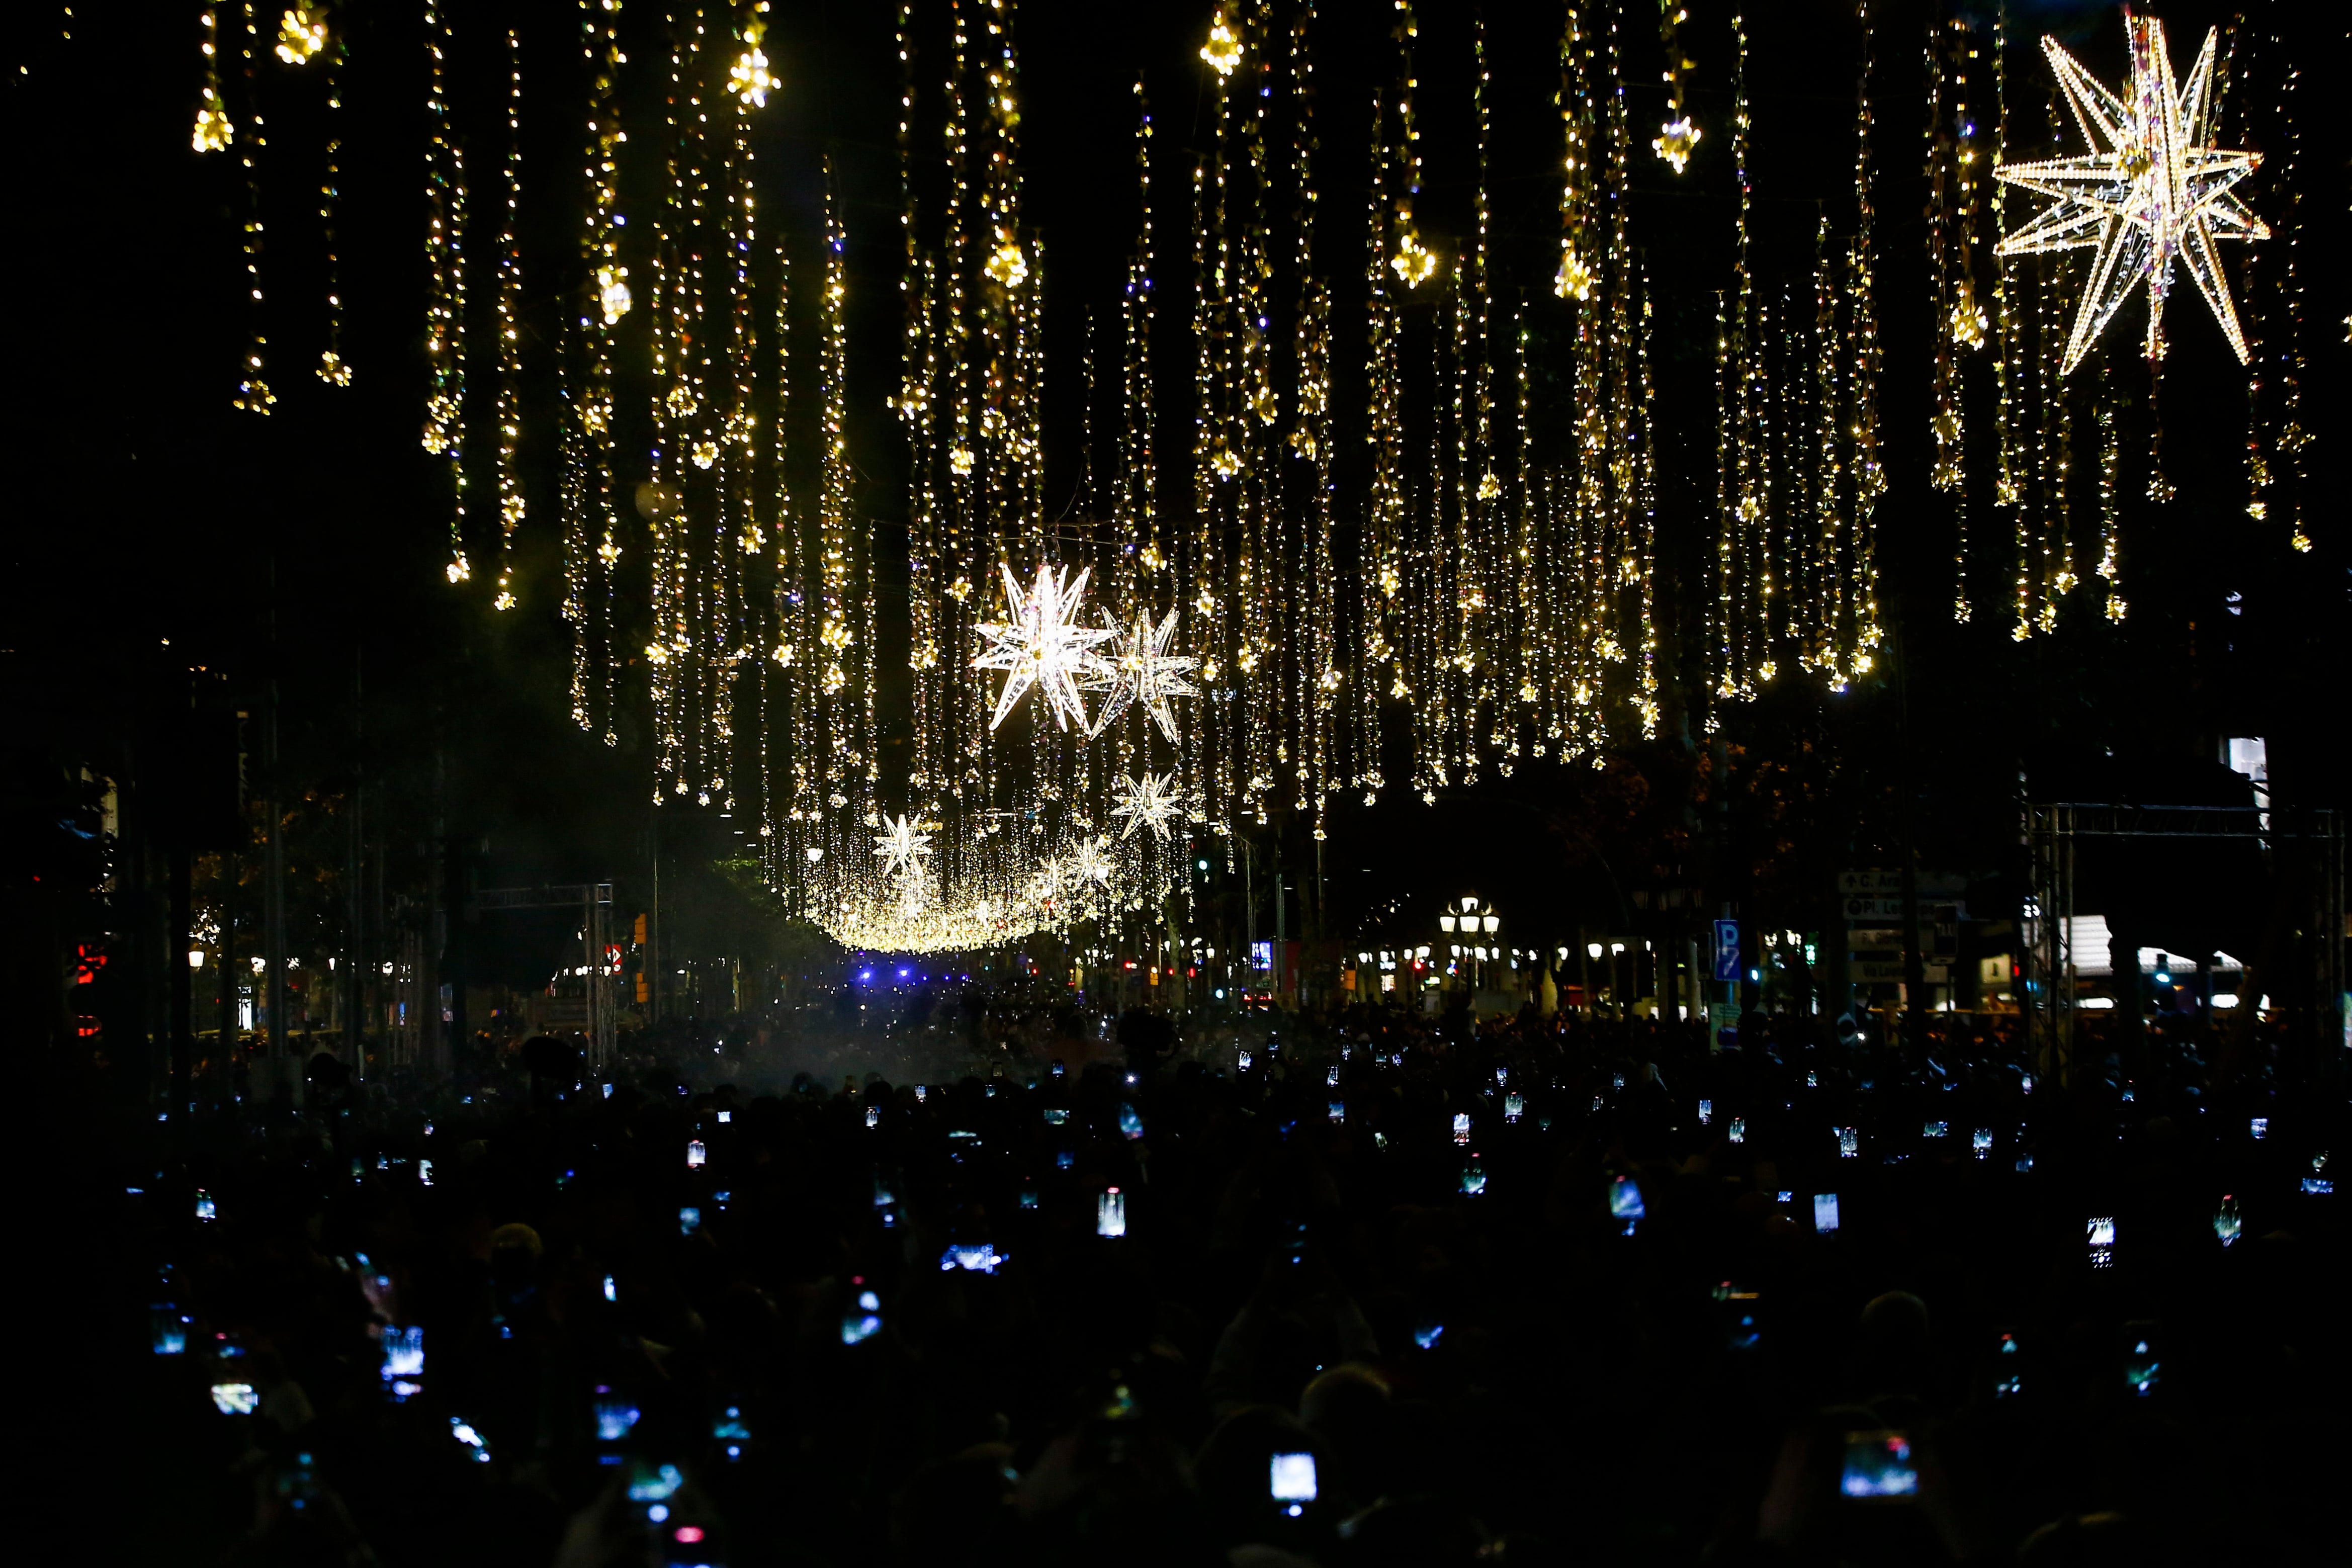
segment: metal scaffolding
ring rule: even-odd
[[[2306,931],[2313,937],[2308,963],[2265,983],[2273,994],[2304,1004],[2307,1016],[2318,1023],[2320,1042],[2352,1043],[2352,1023],[2346,998],[2346,835],[2341,815],[2325,808],[2290,809],[2273,805],[2224,806],[2057,802],[2025,804],[2023,827],[2032,881],[2023,920],[2027,1007],[2032,1037],[2045,1067],[2063,1075],[2072,1060],[2079,976],[2070,938],[2075,910],[2076,846],[2084,838],[2252,840],[2271,877],[2305,884]]]

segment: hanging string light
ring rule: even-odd
[[[768,93],[778,89],[782,84],[769,70],[769,61],[761,48],[769,7],[768,0],[760,0],[738,34],[740,49],[730,69],[730,87],[746,108],[765,108]]]
[[[1298,665],[1299,707],[1306,732],[1297,739],[1294,772],[1297,794],[1293,809],[1302,816],[1311,814],[1313,837],[1326,840],[1328,800],[1335,787],[1341,692],[1347,679],[1338,644],[1337,569],[1332,545],[1332,466],[1335,457],[1331,375],[1332,339],[1330,289],[1314,270],[1318,194],[1312,180],[1313,157],[1320,149],[1314,127],[1315,72],[1309,29],[1317,13],[1308,0],[1296,13],[1291,47],[1291,101],[1297,106],[1292,158],[1294,260],[1299,291],[1295,342],[1297,401],[1290,448],[1312,466],[1313,500],[1303,516],[1305,570],[1298,585],[1305,601],[1304,645]]]
[[[776,353],[771,422],[772,617],[776,637],[762,679],[763,790],[772,886],[797,894],[804,893],[814,834],[810,814],[814,805],[814,704],[809,690],[813,642],[806,619],[806,550],[792,487],[787,435],[791,426],[791,363],[789,322],[792,268],[784,233],[780,227],[774,246],[775,297],[772,319]],[[785,770],[777,763],[780,734]]]
[[[1660,0],[1660,35],[1665,56],[1664,81],[1668,91],[1667,117],[1653,144],[1654,152],[1678,174],[1683,172],[1703,133],[1688,115],[1684,100],[1684,75],[1693,64],[1683,57],[1676,29],[1689,16],[1678,0]]]
[[[575,354],[582,364],[576,390],[567,385],[567,489],[564,521],[566,587],[564,612],[572,644],[572,703],[575,722],[614,746],[614,575],[622,553],[611,489],[614,404],[613,340],[614,328],[635,305],[618,247],[625,226],[618,197],[617,153],[625,135],[619,123],[615,90],[621,55],[616,32],[622,0],[581,0],[583,56],[593,83],[585,124],[583,183],[588,193],[582,236],[582,259],[587,291],[574,328],[567,331],[566,369]]]
[[[713,633],[719,679],[714,752],[706,762],[709,792],[731,814],[736,807],[736,748],[740,713],[753,698],[752,675],[759,659],[748,589],[750,566],[765,548],[757,495],[759,417],[754,368],[760,341],[753,265],[757,241],[755,158],[750,137],[750,112],[765,104],[765,91],[742,92],[740,78],[730,75],[739,90],[722,104],[727,127],[722,165],[724,271],[728,312],[723,342],[728,381],[727,411],[719,432],[719,511],[712,549],[721,562],[722,616]],[[760,0],[737,27],[737,67],[765,60],[758,47],[764,29],[765,0]]]
[[[341,97],[341,72],[348,53],[344,40],[336,37],[329,50],[326,72],[326,104],[331,128],[326,149],[326,169],[320,190],[320,207],[325,251],[328,342],[316,372],[322,381],[338,387],[352,384],[352,370],[341,355],[342,318],[336,222],[342,143],[340,127],[343,106]]]
[[[267,338],[264,327],[264,303],[260,263],[264,248],[264,226],[258,174],[257,156],[267,144],[264,121],[259,106],[254,58],[258,37],[254,5],[247,0],[242,7],[241,75],[245,80],[247,100],[247,121],[237,138],[244,178],[246,215],[243,229],[243,255],[248,298],[249,334],[233,405],[240,410],[268,416],[278,401],[265,379]]]
[[[322,13],[306,5],[299,5],[285,10],[281,17],[278,41],[275,50],[278,59],[290,66],[301,66],[325,50],[328,43],[328,30]]]
[[[2036,626],[2044,632],[2054,631],[2061,605],[2077,584],[2074,556],[2072,506],[2073,427],[2072,400],[2060,368],[2065,342],[2058,283],[2063,272],[2063,257],[2053,254],[2038,258],[2035,282],[2040,305],[2036,371],[2042,429],[2036,460],[2046,462],[2046,522],[2042,531],[2041,602]],[[2062,136],[2063,121],[2059,93],[2053,82],[2046,100],[2047,130],[2053,143]]]
[[[1585,85],[1582,56],[1587,47],[1582,31],[1582,6],[1570,0],[1560,44],[1561,84],[1554,99],[1561,117],[1564,144],[1560,208],[1561,226],[1561,258],[1554,282],[1554,293],[1563,299],[1589,300],[1593,283],[1593,268],[1586,251],[1585,228],[1591,215],[1591,98]]]
[[[1965,419],[1959,351],[1982,342],[1982,314],[1974,302],[1968,262],[1970,183],[1969,139],[1973,130],[1966,119],[1967,23],[1955,18],[1931,25],[1927,46],[1928,81],[1927,158],[1929,254],[1936,327],[1933,361],[1931,426],[1936,444],[1930,483],[1950,495],[1955,525],[1954,616],[1961,623],[1972,617],[1968,578],[1969,522],[1965,466]]]
[[[2040,403],[2032,374],[2039,357],[2024,339],[2024,320],[2017,298],[2032,288],[2032,275],[2021,268],[1996,268],[1993,278],[1996,400],[1996,504],[2009,512],[2011,520],[2011,640],[2023,642],[2036,631],[2034,532],[2041,477],[2027,442],[2039,424],[2021,414]],[[2006,5],[1995,9],[1993,26],[1993,74],[1994,94],[1993,163],[1996,170],[2007,164],[2010,132]],[[1990,195],[1995,231],[2004,231],[2007,182],[1996,182]]]
[[[1724,622],[1723,663],[1716,686],[1719,698],[1752,700],[1759,682],[1771,679],[1770,619],[1773,610],[1769,567],[1770,491],[1766,432],[1760,429],[1771,384],[1764,353],[1765,321],[1757,304],[1749,257],[1752,186],[1747,171],[1751,123],[1746,83],[1747,40],[1742,16],[1732,17],[1735,41],[1732,154],[1739,196],[1736,216],[1735,285],[1728,300],[1728,316],[1720,322],[1717,358],[1719,419],[1728,427],[1717,439],[1725,475],[1718,487],[1724,542],[1719,550],[1718,603]]]
[[[656,753],[655,805],[685,791],[686,703],[688,679],[690,563],[687,552],[677,448],[691,442],[690,420],[698,406],[685,359],[691,316],[688,276],[677,234],[688,221],[679,112],[687,89],[686,48],[675,16],[666,16],[667,68],[661,148],[664,176],[660,198],[652,205],[646,304],[650,318],[650,384],[653,435],[647,479],[636,492],[637,510],[646,521],[650,592],[646,660]]]
[[[2120,466],[2120,440],[2116,395],[2113,386],[2112,366],[2102,363],[2095,417],[2099,435],[2099,500],[2101,518],[2101,553],[2095,574],[2106,584],[2105,612],[2109,621],[2122,622],[2127,615],[2127,604],[2120,593],[2118,540]]]
[[[1399,311],[1389,291],[1391,163],[1384,107],[1376,94],[1367,258],[1368,440],[1371,465],[1359,580],[1361,647],[1357,697],[1354,786],[1363,789],[1365,805],[1373,805],[1385,784],[1382,769],[1387,741],[1381,699],[1405,703],[1414,698],[1397,645],[1405,640],[1403,606],[1405,514]]]
[[[1234,671],[1244,709],[1257,721],[1234,726],[1235,773],[1242,782],[1243,805],[1263,825],[1290,736],[1281,655],[1291,644],[1288,611],[1296,606],[1287,593],[1282,552],[1272,547],[1274,501],[1268,487],[1278,482],[1281,446],[1274,428],[1280,417],[1280,398],[1273,382],[1265,282],[1273,268],[1265,238],[1274,216],[1268,188],[1265,116],[1272,68],[1264,4],[1245,12],[1247,71],[1239,105],[1242,163],[1240,181],[1233,182],[1226,231],[1233,236],[1229,326],[1233,335],[1227,448],[1241,463],[1231,489],[1238,528],[1233,593]]]
[[[818,378],[822,390],[821,472],[818,496],[820,621],[817,637],[822,669],[820,688],[829,717],[824,731],[836,738],[824,764],[825,804],[837,813],[850,806],[852,791],[862,792],[868,759],[869,683],[866,679],[870,635],[862,596],[861,537],[851,512],[852,471],[846,440],[845,379],[846,366],[846,248],[828,162],[824,228],[824,266],[821,287]]]
[[[202,13],[203,41],[201,47],[205,66],[202,97],[194,125],[191,141],[193,149],[199,153],[224,151],[233,142],[237,129],[229,117],[222,92],[218,64],[218,31],[216,9],[208,8]]]
[[[1874,67],[1874,30],[1867,0],[1856,0],[1863,47],[1857,90],[1856,157],[1857,231],[1853,248],[1847,333],[1850,395],[1846,426],[1853,443],[1852,490],[1842,552],[1839,660],[1832,674],[1831,689],[1843,692],[1856,676],[1870,671],[1881,637],[1876,596],[1875,504],[1886,483],[1879,451],[1878,389],[1883,360],[1875,305],[1875,216],[1872,179],[1872,140],[1874,125],[1868,84]]]
[[[1647,344],[1652,327],[1651,301],[1631,241],[1627,198],[1634,153],[1628,108],[1622,87],[1610,95],[1607,125],[1610,158],[1609,320],[1611,414],[1607,466],[1612,488],[1612,521],[1600,564],[1607,590],[1607,616],[1592,645],[1601,663],[1614,666],[1636,662],[1630,696],[1646,735],[1654,735],[1658,719],[1654,572],[1655,467]],[[1616,30],[1612,21],[1608,53],[1612,80],[1621,81]],[[1595,716],[1596,736],[1606,737],[1609,722],[1605,711]],[[1591,761],[1599,766],[1598,741]]]
[[[1224,829],[1239,796],[1226,742],[1236,650],[1230,646],[1233,623],[1226,615],[1226,526],[1244,459],[1235,438],[1247,437],[1234,408],[1238,389],[1232,292],[1236,271],[1228,206],[1233,151],[1239,133],[1230,71],[1219,70],[1214,80],[1216,138],[1207,163],[1196,166],[1193,235],[1195,395],[1196,419],[1192,459],[1195,520],[1184,571],[1193,588],[1195,645],[1202,650],[1201,680],[1211,695],[1199,722],[1188,731],[1187,781],[1197,793],[1206,828],[1213,833]]]
[[[2300,181],[2302,113],[2297,100],[2301,79],[2300,66],[2290,64],[2282,93],[2279,116],[2285,127],[2286,156],[2281,182],[2287,210],[2283,294],[2284,308],[2281,418],[2274,449],[2288,461],[2289,515],[2288,543],[2295,552],[2309,553],[2315,546],[2305,516],[2306,451],[2312,438],[2303,421],[2302,390],[2306,370],[2303,271],[2300,254],[2305,227]]]
[[[1412,55],[1418,32],[1412,0],[1395,0],[1399,20],[1393,35],[1400,47],[1401,73],[1397,99],[1402,135],[1398,152],[1402,177],[1397,201],[1396,251],[1391,264],[1405,285],[1416,288],[1435,277],[1439,258],[1423,246],[1415,228],[1413,208],[1421,191],[1421,158],[1418,125],[1414,110],[1415,79]]]
[[[901,339],[901,384],[891,404],[907,427],[909,454],[908,541],[910,721],[914,742],[906,783],[909,799],[923,800],[939,782],[932,777],[937,744],[930,737],[941,721],[938,676],[942,656],[939,622],[940,521],[934,473],[940,344],[929,326],[940,278],[933,254],[919,242],[913,160],[915,74],[911,6],[902,0],[897,14],[897,41],[900,72],[900,111],[898,136],[905,270],[900,281],[904,311]]]
[[[523,520],[525,506],[516,458],[516,445],[520,437],[520,337],[518,316],[522,284],[520,247],[518,225],[520,172],[519,34],[510,28],[506,35],[508,73],[507,120],[509,144],[505,165],[504,222],[499,238],[495,301],[498,321],[496,345],[498,385],[496,405],[498,431],[496,477],[499,505],[499,529],[493,609],[505,612],[518,603],[512,582],[512,543]]]
[[[467,193],[463,152],[450,123],[446,77],[452,33],[439,14],[436,0],[425,11],[425,43],[430,67],[426,110],[431,130],[426,160],[427,232],[425,244],[428,278],[426,349],[430,387],[423,442],[425,451],[446,461],[452,482],[453,500],[449,531],[450,559],[445,572],[453,586],[471,577],[466,542],[466,477],[463,456],[466,359],[467,272]]]

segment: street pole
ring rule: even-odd
[[[365,1014],[366,959],[364,912],[364,838],[365,776],[361,744],[363,740],[363,649],[355,653],[352,690],[353,777],[345,866],[347,918],[343,984],[343,1042],[354,1079],[366,1078]]]
[[[267,688],[264,729],[265,810],[268,826],[265,899],[265,952],[267,974],[268,1057],[271,1063],[272,1094],[282,1080],[294,1105],[301,1104],[302,1077],[299,1064],[292,1063],[293,1046],[288,1027],[286,917],[285,901],[287,870],[283,825],[283,806],[278,742],[278,688],[273,672]]]
[[[1244,977],[1244,989],[1247,984],[1247,978],[1254,973],[1255,952],[1254,847],[1245,837],[1243,840],[1244,880],[1244,942],[1242,972]]]
[[[174,842],[168,850],[168,918],[171,934],[166,963],[170,976],[169,995],[171,1046],[170,1110],[183,1113],[187,1108],[193,1054],[193,972],[186,960],[192,939],[192,856],[188,846],[184,807]]]

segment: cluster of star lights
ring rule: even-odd
[[[1157,906],[1174,885],[1174,858],[1140,853],[1139,828],[1164,844],[1191,805],[1179,772],[1154,773],[1147,764],[1138,777],[1116,779],[1108,824],[1097,824],[1081,812],[1073,836],[1032,856],[968,866],[949,893],[932,846],[942,826],[916,814],[875,816],[871,870],[844,866],[826,878],[810,913],[829,931],[857,946],[900,952],[968,951],[992,946],[1032,931]],[[1003,617],[972,627],[985,645],[971,668],[1003,672],[989,730],[993,732],[1034,689],[1060,730],[1097,739],[1131,708],[1146,717],[1173,748],[1183,746],[1171,701],[1198,694],[1192,679],[1196,660],[1169,651],[1181,617],[1139,612],[1124,631],[1107,611],[1098,628],[1082,621],[1090,571],[1047,563],[1025,587],[1008,564],[999,566],[1004,592]],[[1088,696],[1102,698],[1090,716]]]
[[[1998,179],[2055,199],[2055,204],[1997,247],[2001,258],[2076,247],[2098,252],[2062,362],[2062,374],[2070,374],[2143,279],[2150,301],[2144,352],[2152,360],[2163,353],[2162,315],[2176,258],[2184,262],[2242,363],[2250,356],[2214,245],[2219,239],[2247,240],[2268,237],[2267,228],[2231,190],[2260,163],[2260,154],[2204,146],[2218,35],[2210,30],[2185,86],[2176,84],[2160,19],[2126,16],[2133,70],[2126,100],[2104,89],[2056,40],[2045,37],[2042,47],[2092,152],[2084,155],[1998,167]]]
[[[1005,671],[989,728],[996,730],[1034,687],[1061,728],[1097,737],[1131,705],[1149,716],[1171,745],[1181,743],[1170,701],[1198,694],[1190,679],[1195,660],[1168,652],[1181,613],[1172,609],[1158,623],[1144,610],[1124,632],[1106,611],[1099,629],[1080,625],[1079,615],[1090,568],[1069,576],[1066,568],[1041,563],[1033,585],[1024,590],[1008,564],[999,566],[1005,590],[1006,618],[974,628],[988,646],[972,660],[974,669]],[[1101,692],[1105,698],[1092,719],[1086,710],[1086,693]],[[1097,650],[1107,643],[1115,647],[1109,658]]]

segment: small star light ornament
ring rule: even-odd
[[[1192,658],[1167,653],[1181,612],[1173,608],[1156,627],[1148,610],[1139,614],[1131,627],[1121,634],[1106,612],[1104,622],[1108,637],[1117,639],[1112,655],[1104,661],[1097,683],[1109,692],[1089,731],[1089,738],[1098,735],[1132,703],[1148,714],[1172,745],[1181,742],[1170,702],[1172,698],[1199,695],[1189,679],[1195,666]]]
[[[881,858],[883,874],[887,877],[895,873],[919,874],[921,862],[930,855],[930,835],[920,831],[912,813],[904,816],[883,817],[885,832],[874,840],[877,854]]]
[[[1148,826],[1157,838],[1164,841],[1169,836],[1170,823],[1181,808],[1181,801],[1176,787],[1176,773],[1155,774],[1147,770],[1139,777],[1119,781],[1119,804],[1113,808],[1112,816],[1129,818],[1120,836],[1122,841],[1133,836],[1138,828]]]
[[[1088,729],[1080,685],[1095,683],[1109,667],[1095,648],[1116,635],[1113,630],[1087,628],[1075,621],[1089,572],[1084,569],[1066,584],[1063,569],[1041,563],[1033,589],[1023,590],[1008,565],[1000,565],[1006,592],[1007,620],[975,628],[990,646],[973,660],[973,668],[1007,671],[990,726],[997,728],[1032,686],[1037,687],[1061,728]]]
[[[1072,854],[1068,868],[1069,880],[1077,890],[1083,891],[1089,887],[1108,887],[1114,871],[1108,839],[1098,837],[1080,842]]]
[[[2132,65],[2127,100],[2112,95],[2053,39],[2044,37],[2043,49],[2093,152],[2086,155],[1997,167],[1998,179],[2057,200],[2023,229],[2002,239],[1996,251],[2001,258],[2070,248],[2094,248],[2097,253],[2060,369],[2069,374],[2143,278],[2148,285],[2149,310],[2144,353],[2153,360],[2163,353],[2162,311],[2176,258],[2184,261],[2242,363],[2250,355],[2213,243],[2266,238],[2270,231],[2231,190],[2259,165],[2260,153],[2210,148],[2210,93],[2217,35],[2210,30],[2185,87],[2176,87],[2161,21],[2126,15]]]

